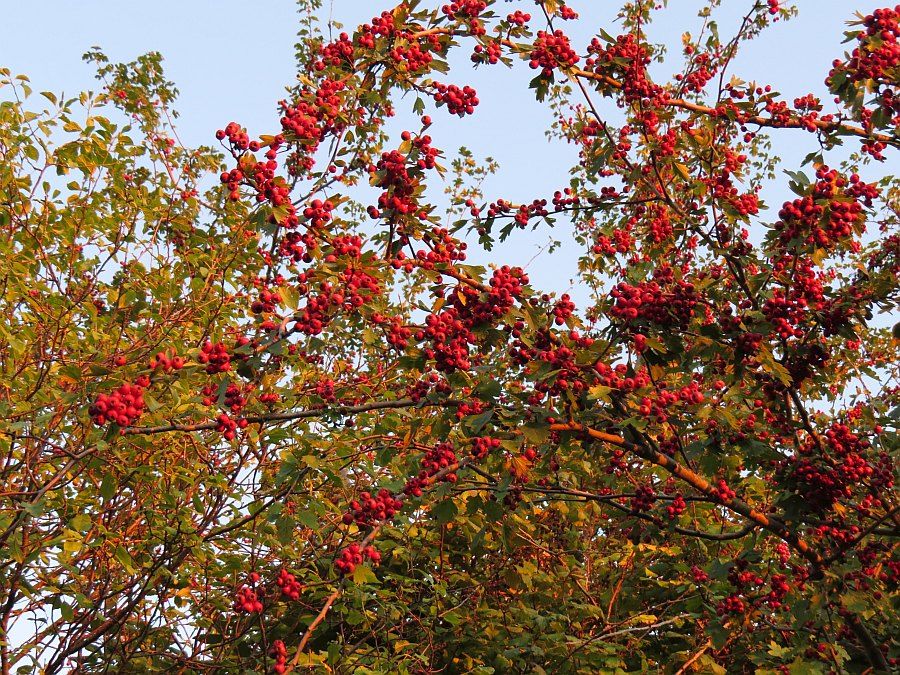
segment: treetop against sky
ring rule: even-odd
[[[143,7],[113,16],[88,5],[39,18],[26,10],[14,40],[30,42],[0,74],[0,672],[785,673],[888,673],[899,664],[897,452],[900,236],[894,160],[900,145],[900,8],[824,3],[811,12],[785,2],[581,3],[471,0],[380,4],[306,1],[294,6]],[[76,68],[65,54],[89,36],[99,42]],[[70,22],[55,51],[32,49]]]

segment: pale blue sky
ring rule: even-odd
[[[297,23],[297,5],[291,0],[238,1],[234,0],[157,0],[153,2],[45,0],[38,4],[0,0],[6,30],[0,43],[0,65],[30,76],[35,89],[73,94],[96,86],[91,67],[81,61],[81,55],[94,44],[103,48],[112,60],[127,60],[152,49],[164,54],[167,75],[180,88],[178,132],[188,145],[212,143],[214,130],[235,119],[253,134],[270,133],[278,128],[275,104],[294,77],[293,48]],[[551,196],[554,190],[565,186],[575,150],[570,146],[547,143],[542,134],[550,121],[549,110],[536,103],[526,85],[535,74],[522,63],[511,72],[495,67],[473,71],[467,65],[468,49],[463,48],[451,74],[441,79],[474,85],[482,102],[475,115],[461,120],[441,110],[433,115],[435,145],[451,152],[463,142],[480,156],[492,155],[501,163],[500,173],[488,183],[487,197],[520,200]],[[822,82],[833,58],[843,54],[842,32],[855,9],[865,13],[888,3],[869,0],[798,0],[799,18],[772,26],[759,40],[746,46],[730,72],[744,78],[770,82],[789,99],[810,92],[825,94]],[[591,28],[598,25],[614,35],[618,30],[611,20],[618,3],[610,0],[569,0],[584,20],[568,27],[580,47],[587,43]],[[697,0],[673,0],[653,30],[653,38],[677,45],[683,31],[698,29]],[[351,28],[395,4],[387,0],[332,0],[323,11]],[[565,290],[578,251],[565,249],[550,269],[541,261],[529,270],[538,285]],[[780,156],[794,159],[784,167],[791,169],[816,146],[814,137],[799,131],[782,131],[775,137]],[[505,262],[522,264],[548,239],[544,232],[499,253]],[[753,0],[724,0],[719,31],[726,37]],[[499,12],[534,9],[532,1],[498,3]],[[777,187],[763,194],[774,207],[788,194]]]

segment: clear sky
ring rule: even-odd
[[[0,65],[29,76],[35,89],[74,94],[97,86],[91,66],[81,61],[81,55],[94,44],[103,48],[113,61],[125,61],[152,49],[164,54],[167,76],[179,86],[179,134],[187,145],[212,144],[214,131],[233,119],[246,126],[251,135],[278,130],[276,103],[295,76],[293,56],[298,6],[291,0],[258,0],[254,2],[231,0],[156,0],[149,2],[82,0],[46,0],[33,4],[22,0],[0,0],[6,29],[0,43]],[[500,163],[500,172],[487,186],[486,197],[529,201],[535,197],[547,197],[567,183],[567,172],[574,158],[574,148],[546,142],[543,133],[550,121],[549,111],[535,102],[526,84],[535,74],[522,63],[511,72],[488,66],[473,72],[464,57],[444,80],[476,86],[481,102],[473,117],[450,119],[445,108],[435,114],[434,145],[451,151],[463,142],[479,156],[493,155]],[[801,15],[789,22],[776,24],[745,49],[730,71],[737,76],[769,82],[788,99],[811,92],[824,95],[823,80],[833,59],[843,53],[842,33],[855,10],[866,13],[890,3],[885,0],[796,0]],[[584,20],[568,27],[576,44],[585,45],[594,26],[618,33],[612,16],[619,3],[612,0],[569,0]],[[656,40],[677,46],[682,32],[697,30],[697,0],[673,0],[651,33]],[[323,12],[351,28],[395,4],[390,0],[331,0]],[[540,261],[529,271],[539,286],[565,290],[577,252],[565,248],[550,270]],[[814,136],[796,130],[776,132],[777,153],[790,161],[784,168],[795,169],[799,159],[815,148]],[[523,264],[547,239],[546,231],[501,252],[504,263]],[[723,0],[720,33],[727,37],[753,0]],[[499,12],[534,8],[532,0],[498,4]],[[788,194],[776,187],[764,195],[775,208]],[[444,0],[424,0],[425,5],[439,4]]]

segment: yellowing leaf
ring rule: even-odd
[[[360,564],[355,567],[352,577],[354,583],[358,584],[362,584],[375,582],[379,581],[373,570],[367,565]]]

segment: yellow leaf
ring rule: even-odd
[[[591,398],[607,402],[610,400],[609,395],[611,388],[606,386],[600,385],[596,385],[589,388],[589,393]]]
[[[516,477],[523,477],[528,475],[530,464],[526,458],[520,455],[513,455],[507,461],[507,470]]]

